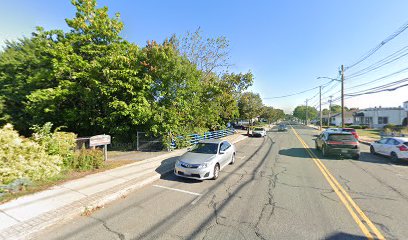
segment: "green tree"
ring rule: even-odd
[[[261,113],[263,106],[262,100],[259,94],[251,92],[246,92],[241,95],[241,96],[238,102],[238,106],[240,115],[240,118],[244,119],[248,119],[251,122],[253,118],[258,117]]]
[[[275,122],[284,118],[285,118],[285,114],[283,110],[279,109],[276,109],[272,107],[268,106],[264,106],[262,111],[261,118],[267,119],[269,123],[274,122]]]
[[[32,124],[41,124],[48,121],[52,122],[57,126],[66,125],[69,130],[81,133],[81,135],[91,135],[105,132],[125,136],[130,132],[135,132],[140,124],[145,124],[151,115],[151,106],[146,97],[152,82],[151,77],[143,73],[144,68],[140,63],[142,53],[138,47],[121,39],[119,34],[123,27],[118,14],[114,18],[110,18],[106,7],[96,8],[96,0],[72,1],[77,10],[76,18],[65,20],[72,31],[65,34],[53,31],[47,32],[49,39],[56,39],[55,46],[46,52],[52,56],[52,71],[55,75],[57,85],[53,87],[40,88],[27,95],[26,112],[33,116]]]
[[[331,114],[334,114],[342,112],[341,111],[341,106],[339,105],[332,105],[330,109],[331,110]]]
[[[220,36],[215,38],[202,36],[203,33],[200,27],[196,31],[192,32],[187,32],[187,34],[183,36],[179,37],[173,34],[170,41],[180,54],[188,58],[190,62],[194,64],[204,73],[203,77],[205,78],[214,73],[219,72],[225,72],[231,65],[229,61],[230,55],[229,42],[226,37]]]
[[[40,88],[46,88],[56,86],[56,82],[51,70],[52,60],[46,50],[53,46],[53,41],[47,39],[41,28],[38,28],[31,38],[23,38],[17,41],[7,42],[3,52],[0,53],[0,101],[3,109],[0,113],[0,121],[12,123],[19,132],[27,135],[29,131],[30,115],[24,112],[25,104],[28,101],[27,96],[33,91]]]
[[[293,116],[299,119],[306,121],[306,110],[307,108],[307,112],[308,120],[315,119],[318,115],[318,111],[313,107],[308,106],[306,109],[306,106],[302,105],[303,106],[297,106],[294,111],[293,114]]]

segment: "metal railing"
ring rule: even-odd
[[[220,130],[208,132],[206,132],[203,134],[202,135],[198,134],[191,134],[186,136],[186,141],[187,141],[191,144],[189,145],[197,144],[199,141],[209,139],[217,139],[234,134],[234,129],[223,129],[225,130]],[[173,140],[170,146],[173,150],[174,149],[178,146],[176,146],[176,141]],[[182,136],[178,136],[175,138],[184,139],[184,137]]]

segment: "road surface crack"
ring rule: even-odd
[[[117,231],[116,231],[109,227],[106,221],[92,216],[89,217],[100,222],[106,230],[118,236],[120,240],[125,240],[125,235]]]

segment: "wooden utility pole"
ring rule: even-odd
[[[319,99],[320,105],[319,103],[320,107],[320,130],[322,130],[322,125],[323,127],[322,122],[323,119],[322,114],[322,100],[321,102],[322,97],[321,99],[322,86],[319,86]]]
[[[342,123],[342,128],[346,127],[345,126],[345,121],[344,104],[344,65],[341,65],[341,109],[342,107],[341,111]]]
[[[332,97],[334,96],[330,96],[329,104],[329,108],[328,121],[328,125],[330,128],[331,118],[331,108],[332,104],[331,106],[332,101]]]
[[[306,127],[308,124],[308,99],[306,99]]]

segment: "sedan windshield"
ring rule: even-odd
[[[261,128],[255,128],[254,131],[263,131],[265,129]]]
[[[333,134],[329,135],[329,136],[328,140],[333,141],[356,141],[355,137],[353,135],[339,134]]]
[[[198,143],[191,148],[190,152],[195,153],[213,154],[217,154],[218,144],[214,143]]]

